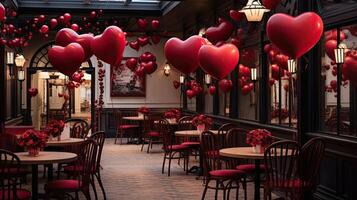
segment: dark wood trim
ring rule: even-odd
[[[0,70],[0,94],[2,97],[6,97],[6,90],[5,79],[6,75],[5,54],[5,50],[4,45],[0,45],[0,63],[2,63],[2,66]],[[3,133],[4,129],[5,121],[6,101],[6,99],[4,98],[0,98],[0,133]]]

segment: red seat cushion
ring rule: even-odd
[[[190,149],[188,146],[184,145],[170,145],[172,146],[168,146],[166,149],[166,150],[177,151],[182,151]]]
[[[214,170],[209,172],[210,175],[214,177],[229,178],[240,177],[245,175],[245,172],[240,170],[230,170],[226,169],[224,170]]]
[[[119,128],[122,129],[128,129],[135,128],[139,128],[139,126],[137,125],[120,125]]]
[[[16,193],[17,198],[14,198],[13,195],[12,191],[10,194],[10,198],[8,198],[8,192],[10,191],[6,190],[0,190],[0,197],[3,200],[11,200],[15,199],[20,200],[26,200],[31,198],[31,192],[27,190],[23,189],[18,189],[17,188]],[[4,194],[4,198],[1,197],[3,197],[2,194],[3,196]]]
[[[240,170],[244,171],[249,174],[253,174],[255,171],[255,164],[241,164],[243,165],[239,165],[235,168],[238,170]],[[264,164],[261,164],[260,167],[261,172],[265,172],[265,168],[266,169]]]
[[[55,192],[59,190],[64,191],[73,191],[78,190],[78,189],[80,186],[80,182],[77,180],[56,180],[54,181],[48,182],[45,186],[45,190],[48,191],[55,191]]]
[[[188,141],[186,142],[181,143],[181,145],[192,146],[196,146],[194,147],[199,146],[200,146],[200,142]]]
[[[149,137],[160,137],[160,133],[155,131],[150,131],[152,132],[148,132],[147,135]]]

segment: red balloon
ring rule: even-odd
[[[159,35],[153,35],[151,36],[151,40],[154,44],[158,44],[160,42],[161,38]]]
[[[140,49],[140,45],[139,45],[138,41],[131,41],[129,44],[129,46],[133,49],[137,51]]]
[[[272,65],[271,66],[271,75],[273,79],[278,80],[279,78],[279,73],[280,67],[278,65],[274,64]],[[286,70],[282,69],[281,68],[280,77],[283,77],[285,75],[285,71]]]
[[[140,65],[136,70],[135,73],[138,77],[143,77],[145,74],[145,68],[144,67]]]
[[[83,78],[84,77],[84,73],[82,72],[78,72],[78,71],[74,73],[71,78],[73,78],[71,80],[78,83],[82,83],[83,81],[82,77]]]
[[[221,90],[225,93],[230,92],[230,91],[232,88],[232,81],[228,79],[223,79],[219,81],[219,86]]]
[[[254,84],[253,83],[249,83],[249,84],[243,86],[241,90],[242,94],[245,95],[249,94],[254,88]]]
[[[209,86],[209,93],[212,95],[214,95],[216,91],[216,87],[214,85],[210,85],[212,86]]]
[[[337,40],[337,30],[335,29],[332,30],[325,33],[325,41],[330,40]],[[340,31],[340,41],[342,42],[346,37],[343,31]]]
[[[42,25],[42,27],[41,27],[39,32],[42,34],[47,34],[49,30],[49,27],[46,25]]]
[[[6,12],[5,8],[1,2],[0,4],[0,21],[3,22],[5,21],[6,17]]]
[[[230,16],[233,20],[237,22],[241,21],[244,17],[244,13],[239,12],[236,10],[230,10],[229,15],[230,13]]]
[[[45,20],[45,16],[44,15],[40,15],[38,18],[38,22],[43,23]]]
[[[189,89],[189,90],[186,91],[186,94],[189,99],[191,99],[195,96],[195,92],[194,91]]]
[[[268,44],[264,45],[264,51],[265,53],[269,53],[272,49],[272,45],[271,44]]]
[[[77,43],[71,43],[65,47],[63,47],[55,45],[49,50],[48,55],[49,60],[53,67],[59,71],[60,72],[66,75],[71,77],[79,68],[81,65],[85,60],[85,54],[83,49],[81,45]]]
[[[156,62],[153,62],[151,61],[147,63],[143,63],[139,64],[144,68],[145,73],[150,75],[151,74],[156,71],[157,67],[157,66]]]
[[[94,38],[91,34],[85,34],[79,35],[73,30],[68,28],[64,28],[57,32],[55,39],[55,44],[61,46],[66,46],[71,43],[75,42],[81,45],[85,52],[85,60],[89,59],[93,54],[91,48],[91,43]]]
[[[179,88],[181,84],[177,81],[175,80],[174,79],[173,84],[174,88],[177,89]]]
[[[149,38],[145,36],[141,37],[140,36],[137,40],[139,44],[141,47],[146,46],[149,42]]]
[[[75,31],[76,33],[78,31],[79,27],[77,24],[72,24],[71,27],[71,29]]]
[[[90,14],[90,18],[92,19],[96,18],[97,14],[95,11],[92,11]]]
[[[280,0],[263,0],[262,3],[266,8],[271,10],[275,9],[277,5],[282,1]]]
[[[66,23],[70,22],[71,18],[71,14],[67,13],[66,13],[63,15],[64,19],[64,23]]]
[[[36,88],[29,88],[28,92],[31,97],[33,97],[37,96],[38,92],[38,89]]]
[[[126,60],[126,65],[131,71],[135,71],[137,67],[138,61],[137,63],[137,59],[133,58],[130,58]]]
[[[181,72],[185,74],[189,74],[192,72],[196,71],[196,70],[199,66],[199,64],[198,53],[200,49],[206,42],[202,37],[198,36],[192,36],[184,41],[183,41],[177,38],[172,38],[167,41],[164,48],[165,57],[169,63]]]
[[[241,57],[240,59],[241,63],[246,65],[250,66],[254,65],[256,59],[255,55],[255,51],[253,49],[247,48],[249,49],[244,49],[241,53]]]
[[[220,47],[216,47],[211,45],[203,45],[199,51],[199,62],[201,67],[206,73],[219,80],[224,78],[235,68],[238,63],[239,59],[239,52],[237,48],[233,45],[231,44],[226,44]]]
[[[353,83],[356,88],[357,84],[357,59],[354,58],[350,56],[347,56],[344,61],[344,63],[342,69],[342,73],[345,78],[349,80]]]
[[[53,17],[50,21],[50,25],[51,29],[55,29],[57,27],[58,23],[56,19],[54,18]]]
[[[231,43],[237,47],[238,48],[243,44],[243,40],[242,42],[241,38],[237,37],[233,37],[230,42]]]
[[[148,23],[146,19],[138,19],[137,24],[140,29],[145,29],[146,28]]]
[[[151,23],[152,28],[154,29],[158,29],[160,24],[159,20],[152,20]]]
[[[334,61],[335,61],[335,56],[334,49],[338,48],[337,47],[337,41],[335,40],[331,40],[333,39],[326,41],[325,44],[325,49],[326,53],[331,60]]]
[[[59,22],[59,23],[63,24],[64,22],[64,16],[59,16],[58,20]]]
[[[231,36],[233,29],[233,25],[226,21],[224,21],[217,27],[211,27],[207,29],[205,34],[207,38],[211,43],[215,44],[221,41],[225,41]]]
[[[267,25],[267,35],[271,42],[283,52],[286,55],[292,58],[299,58],[308,51],[315,46],[315,45],[320,39],[323,32],[323,22],[319,15],[315,13],[311,12],[307,12],[295,17],[280,13],[275,14],[269,18]]]
[[[156,59],[155,55],[149,52],[144,52],[146,53],[141,54],[139,58],[140,62],[147,62],[154,61],[152,62],[156,61]]]
[[[91,47],[93,54],[97,56],[100,60],[102,60],[107,63],[113,65],[119,65],[121,62],[126,42],[125,36],[122,30],[119,28],[115,26],[108,26],[102,34],[95,37],[91,43]]]
[[[250,78],[251,75],[250,68],[245,66],[242,64],[240,64],[239,67],[239,75],[240,79],[242,77]]]
[[[276,55],[274,60],[276,63],[277,64],[286,70],[288,70],[288,58],[289,60],[288,56],[286,56],[282,54],[277,54],[279,55]]]

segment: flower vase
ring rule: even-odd
[[[140,113],[139,111],[138,116],[140,118],[144,118],[144,117],[143,113]]]
[[[198,132],[201,134],[205,129],[205,124],[198,124],[200,125],[196,125],[198,126],[196,127]]]
[[[172,124],[176,123],[176,118],[169,118],[171,119],[167,119],[170,124]]]
[[[39,155],[40,148],[32,147],[28,147],[28,150],[27,148],[29,155],[30,156],[35,157]]]
[[[253,151],[253,153],[255,153],[260,154],[264,152],[264,148],[260,145],[256,145],[252,147]]]
[[[61,134],[57,136],[57,141],[61,141]]]

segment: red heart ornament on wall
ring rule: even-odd
[[[206,73],[219,80],[224,78],[237,66],[239,59],[239,52],[237,48],[233,45],[231,44],[226,44],[220,47],[216,47],[212,45],[203,45],[199,51],[199,62],[201,67]]]
[[[151,61],[147,63],[143,63],[139,64],[144,68],[145,73],[150,75],[151,74],[156,71],[157,67],[157,66],[156,62],[153,62]]]
[[[146,53],[141,54],[139,58],[140,62],[145,62],[156,61],[156,59],[155,55],[149,52],[144,52]]]
[[[146,28],[148,23],[146,19],[138,19],[137,24],[140,29],[145,29]]]
[[[129,58],[128,60],[127,58],[125,65],[126,63],[126,65],[131,71],[135,71],[136,68],[138,63],[137,60],[138,59],[133,58]]]
[[[219,81],[219,86],[221,90],[225,93],[230,92],[230,91],[232,87],[232,81],[228,79],[223,79]]]
[[[74,42],[80,44],[82,47],[85,53],[85,60],[89,59],[93,54],[91,48],[91,43],[94,38],[91,34],[85,34],[79,35],[73,30],[68,28],[64,28],[57,32],[55,39],[55,44],[63,47],[67,46],[69,44]]]
[[[225,41],[231,36],[233,29],[233,25],[226,21],[221,22],[218,27],[211,27],[207,29],[205,34],[207,38],[211,43],[215,44],[221,41]]]
[[[186,94],[189,99],[191,99],[195,96],[195,92],[194,91],[189,89],[189,90],[186,91]]]
[[[251,75],[250,68],[245,66],[242,64],[240,64],[239,67],[239,75],[238,73],[239,77],[250,77]]]
[[[278,80],[279,78],[279,73],[280,67],[278,65],[274,64],[272,65],[271,66],[271,75],[273,79]],[[281,68],[280,77],[283,77],[285,75],[285,71],[286,70],[282,69]]]
[[[333,39],[326,41],[325,44],[325,50],[328,57],[333,61],[335,61],[335,56],[334,49],[338,48],[337,47],[337,41],[335,40],[331,40]]]
[[[151,23],[152,28],[154,29],[158,29],[160,24],[159,20],[152,20]]]
[[[249,83],[249,84],[244,85],[241,90],[241,93],[244,95],[246,95],[250,93],[254,88],[254,84],[253,83]]]
[[[137,51],[140,49],[140,45],[139,45],[138,41],[131,41],[129,44],[129,46],[133,49]]]
[[[174,88],[177,89],[180,87],[180,83],[178,81],[174,80],[173,83]]]
[[[157,44],[161,41],[161,37],[158,35],[152,35],[151,37],[151,41],[155,44]]]
[[[106,28],[102,34],[95,37],[91,43],[91,47],[93,54],[97,56],[100,60],[102,60],[107,63],[113,65],[120,65],[126,43],[125,35],[123,31],[119,28],[115,26],[108,26],[110,27]]]
[[[52,29],[56,28],[58,24],[57,19],[53,18],[50,20],[50,25],[51,29]]]
[[[71,43],[65,47],[57,46],[55,45],[49,50],[48,55],[49,60],[55,69],[64,74],[70,77],[78,70],[81,65],[85,60],[85,54],[83,49],[81,45],[77,43]]]
[[[210,85],[212,86],[209,86],[209,93],[212,95],[214,95],[216,91],[216,87],[214,85]]]
[[[280,0],[263,0],[262,3],[266,8],[271,10],[275,9],[277,5],[282,1]]]
[[[189,74],[192,72],[196,71],[196,70],[199,66],[199,64],[198,53],[201,47],[206,44],[206,42],[202,37],[198,36],[192,36],[184,41],[183,41],[177,38],[172,38],[167,41],[164,48],[165,57],[169,63],[181,72],[185,74]]]
[[[140,46],[142,46],[142,47],[147,45],[148,43],[149,45],[149,38],[145,36],[143,37],[139,37],[137,40]]]
[[[344,63],[342,69],[343,76],[349,80],[353,83],[356,88],[357,84],[357,60],[350,56],[347,56],[344,61]]]
[[[292,58],[298,58],[300,57],[314,47],[315,45],[320,39],[323,32],[323,22],[319,15],[313,12],[307,12],[295,17],[280,13],[274,15],[270,17],[267,23],[267,35],[271,42],[282,51],[282,53]]]
[[[29,88],[28,92],[31,97],[33,97],[37,96],[38,92],[38,89],[36,88]]]

